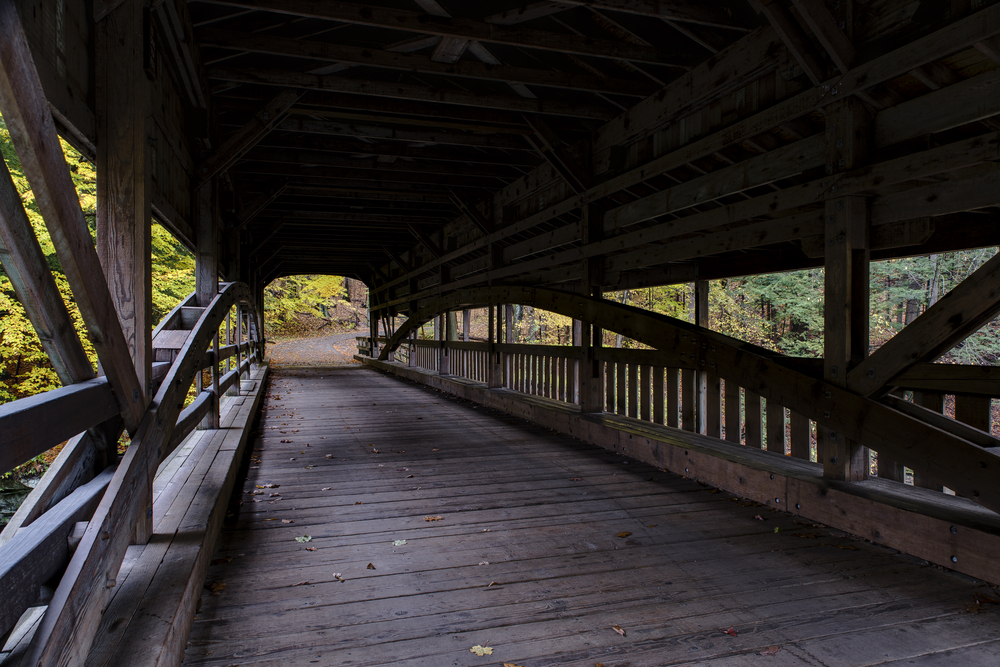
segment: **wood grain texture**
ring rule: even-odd
[[[204,590],[183,663],[188,666],[341,664],[386,665],[471,664],[470,646],[493,646],[492,663],[589,665],[619,661],[642,667],[696,662],[707,665],[757,664],[759,650],[777,644],[791,665],[805,652],[838,650],[844,664],[864,664],[873,641],[888,645],[878,656],[911,657],[952,648],[959,659],[980,660],[993,646],[976,647],[971,639],[994,621],[986,615],[958,615],[977,585],[953,574],[922,568],[880,548],[747,501],[590,444],[526,422],[457,397],[361,369],[316,369],[275,375],[237,511],[226,523],[207,579],[220,593]],[[895,639],[896,627],[918,625],[928,632],[909,647]],[[408,370],[441,388],[469,386],[464,381]],[[498,397],[506,395],[475,384],[477,392]],[[740,635],[726,638],[720,631],[733,625]],[[624,639],[610,628],[616,623],[627,631]],[[254,495],[267,482],[279,486]]]

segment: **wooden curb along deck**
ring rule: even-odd
[[[874,478],[861,483],[842,483],[823,478],[821,465],[762,450],[757,450],[646,421],[615,415],[582,415],[576,407],[556,400],[500,389],[489,389],[485,384],[458,377],[447,377],[418,368],[356,355],[357,360],[369,366],[441,390],[673,472],[721,488],[776,509],[787,511],[989,582],[1000,583],[1000,564],[992,555],[1000,552],[1000,522],[995,514],[966,499],[907,486],[905,499],[892,483]]]

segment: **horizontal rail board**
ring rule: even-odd
[[[78,383],[0,405],[0,431],[3,435],[3,445],[0,449],[0,471],[8,471],[78,434],[116,415],[119,411],[107,379],[103,377]]]
[[[8,542],[0,548],[0,590],[4,591],[4,604],[0,606],[0,637],[12,628],[24,611],[36,602],[40,587],[66,565],[70,556],[67,538],[76,522],[89,518],[99,502],[113,475],[113,469],[109,468],[86,484],[78,488],[38,519],[20,531]]]

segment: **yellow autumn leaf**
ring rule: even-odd
[[[479,656],[492,655],[493,651],[493,647],[486,647],[479,645],[471,647],[469,651]]]
[[[632,534],[630,531],[622,531],[617,534],[617,537],[622,538],[626,538]]]

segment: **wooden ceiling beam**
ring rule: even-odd
[[[616,114],[608,106],[551,100],[529,99],[505,95],[469,92],[457,89],[449,90],[414,84],[356,79],[332,75],[319,75],[273,69],[255,68],[214,67],[207,70],[208,79],[250,84],[259,84],[294,88],[301,90],[310,90],[395,99],[527,113],[534,113],[584,119],[609,120]]]
[[[213,178],[229,168],[273,129],[284,115],[304,94],[302,90],[285,89],[272,99],[241,128],[224,142],[220,148],[207,157],[196,169],[197,187],[201,187]]]
[[[434,16],[421,12],[378,7],[366,4],[343,2],[329,3],[322,0],[210,0],[217,4],[383,28],[502,44],[513,46],[617,60],[653,63],[687,68],[694,64],[690,55],[671,52],[656,48],[608,40],[584,38],[574,35],[492,24],[470,19]]]
[[[352,122],[325,121],[301,118],[288,118],[277,128],[282,131],[321,135],[357,137],[423,144],[439,144],[461,146],[469,146],[510,150],[531,151],[531,147],[519,137],[493,132],[486,134],[458,131],[436,130],[412,130],[393,127],[391,118],[387,119],[389,124],[380,125]],[[369,123],[375,119],[368,118]]]
[[[833,16],[822,0],[792,0],[800,15],[812,31],[815,39],[820,42],[839,70],[843,73],[849,71],[856,59],[856,51],[851,41],[845,33],[836,23]]]
[[[580,6],[601,10],[609,10],[688,23],[700,24],[715,28],[722,28],[746,32],[750,29],[735,19],[715,3],[698,0],[559,0],[563,5]]]
[[[467,79],[508,83],[512,82],[547,87],[645,97],[655,92],[655,87],[647,83],[613,78],[571,74],[556,71],[498,65],[490,65],[474,61],[436,62],[424,56],[322,42],[307,41],[217,29],[207,29],[198,32],[199,41],[204,45],[255,53],[288,56],[385,68],[410,72],[418,72]]]
[[[813,85],[818,85],[826,78],[825,73],[826,69],[815,48],[800,26],[788,10],[778,0],[759,0],[759,4],[764,15],[809,78]]]
[[[588,172],[579,165],[579,161],[573,158],[563,147],[563,143],[547,123],[541,117],[530,115],[525,115],[525,120],[536,133],[535,138],[528,137],[535,146],[540,156],[552,165],[578,194],[587,190],[591,184],[591,178]]]
[[[346,181],[358,184],[382,184],[390,188],[397,188],[408,184],[423,185],[455,186],[495,190],[498,184],[505,184],[507,180],[473,175],[452,175],[444,178],[440,175],[421,172],[388,171],[357,165],[350,168],[327,167],[308,167],[291,163],[278,163],[259,161],[244,161],[233,168],[242,176],[248,174],[266,176],[266,175],[304,177],[308,178],[311,184],[318,185],[325,179],[330,181],[332,185],[341,185]]]
[[[280,136],[273,136],[261,143],[259,148],[295,148],[353,155],[370,155],[421,160],[434,160],[478,164],[532,168],[538,165],[540,161],[534,156],[524,151],[508,152],[475,148],[426,146],[416,147],[409,147],[397,142],[369,142],[353,140],[339,140],[314,136]]]
[[[513,180],[523,175],[523,170],[507,165],[489,165],[479,164],[473,169],[466,165],[448,161],[423,159],[415,160],[382,161],[377,158],[353,158],[318,150],[310,150],[295,148],[259,148],[247,154],[244,158],[249,161],[263,161],[275,163],[287,163],[299,165],[317,165],[350,168],[360,167],[382,171],[395,172],[395,171],[442,175],[464,175],[472,171],[481,176],[491,176]]]
[[[567,4],[559,2],[544,1],[525,4],[509,10],[485,17],[483,22],[503,25],[513,25],[555,14],[571,7]]]

